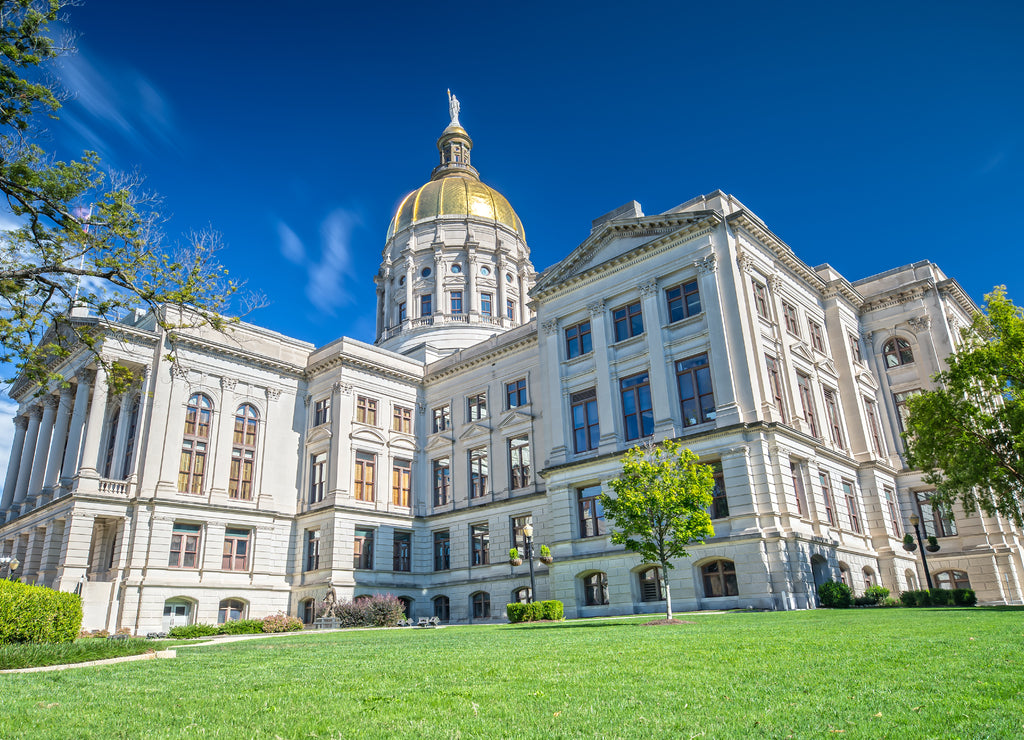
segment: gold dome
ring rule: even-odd
[[[387,236],[389,240],[396,234],[415,222],[440,216],[468,216],[496,221],[514,230],[525,242],[525,232],[521,221],[505,197],[497,191],[475,178],[453,175],[432,180],[405,197],[398,207],[389,227]]]

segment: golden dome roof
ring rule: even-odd
[[[477,179],[461,175],[451,175],[432,180],[405,197],[399,205],[388,229],[388,239],[415,222],[440,216],[468,216],[495,221],[512,229],[525,241],[525,232],[521,221],[505,197],[495,190]]]

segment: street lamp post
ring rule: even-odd
[[[16,571],[20,566],[20,561],[15,557],[5,556],[0,558],[0,567],[6,566],[8,570],[7,580],[13,577]]]
[[[532,539],[534,531],[532,524],[528,523],[523,528],[523,532],[525,540],[526,557],[529,563],[530,579],[530,594],[529,601],[533,602],[535,598],[535,575],[532,548]]]
[[[914,528],[916,536],[921,552],[922,561],[927,583],[928,589],[932,589],[932,583],[926,557],[925,550],[922,539],[919,526],[920,519],[916,514],[912,514],[909,518],[910,523]]]

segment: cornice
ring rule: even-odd
[[[529,345],[538,343],[538,334],[536,324],[533,330],[513,341],[499,345],[488,351],[475,355],[432,372],[428,371],[423,379],[424,382],[436,381],[464,371],[500,357],[516,352]],[[535,319],[531,321],[535,324]],[[450,357],[440,361],[450,359]]]
[[[860,310],[862,315],[873,311],[882,310],[902,305],[915,300],[922,298],[936,286],[934,282],[930,277],[910,283],[903,284],[894,289],[868,299],[861,305]]]
[[[240,348],[208,341],[195,337],[185,335],[177,338],[174,342],[180,347],[186,347],[201,353],[218,357],[226,356],[245,361],[250,364],[272,370],[297,379],[302,379],[305,375],[305,367],[298,365],[275,360]]]
[[[776,236],[757,218],[744,209],[736,212],[726,217],[726,221],[733,227],[738,227],[771,251],[773,256],[783,265],[800,278],[811,288],[825,297],[829,284],[797,257],[791,247]]]
[[[371,374],[389,377],[403,382],[414,383],[422,382],[423,378],[422,374],[417,374],[400,370],[347,354],[339,352],[321,360],[305,369],[305,374],[308,379],[312,379],[316,376],[330,370],[349,368],[367,372]]]

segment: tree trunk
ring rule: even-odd
[[[667,610],[667,619],[672,620],[673,618],[672,603],[670,585],[667,576],[667,570],[663,563],[662,568],[662,575],[665,591]]]

